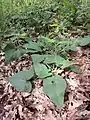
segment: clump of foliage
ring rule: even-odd
[[[73,41],[67,40],[62,40],[60,41],[52,39],[45,37],[41,36],[36,42],[30,39],[27,39],[27,43],[22,46],[15,46],[14,44],[10,43],[5,46],[5,49],[4,47],[6,61],[7,63],[20,57],[25,53],[27,53],[31,54],[32,61],[32,65],[31,69],[17,73],[13,76],[9,78],[9,80],[14,87],[19,91],[31,92],[33,88],[33,80],[38,79],[38,78],[43,80],[44,90],[44,91],[52,100],[55,104],[59,106],[59,109],[62,105],[64,100],[64,94],[66,86],[66,84],[65,79],[64,79],[56,73],[54,72],[55,68],[64,69],[68,68],[72,71],[77,72],[77,69],[73,66],[73,62],[68,60],[68,51],[76,51],[78,46],[82,46],[89,45],[90,43],[90,37],[88,37],[78,40],[78,39]]]

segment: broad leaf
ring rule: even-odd
[[[17,73],[11,77],[9,79],[10,83],[17,89],[15,90],[21,91],[30,92],[32,89],[32,85],[29,80],[34,76],[34,71],[32,67],[30,70],[22,71]]]
[[[36,64],[34,63],[39,63],[43,61],[45,56],[44,55],[34,54],[32,55],[31,55],[33,63]]]
[[[16,49],[16,47],[12,44],[10,43],[9,45],[8,43],[4,49],[5,53],[5,58],[7,63],[11,62],[12,61],[21,57],[21,55],[22,57],[25,52],[26,54],[26,51],[24,49],[20,48]]]
[[[44,63],[49,64],[51,64],[57,62],[55,60],[55,56],[53,55],[45,55],[45,58]]]
[[[81,46],[85,46],[89,44],[90,44],[90,37],[85,37],[87,38],[82,38],[80,41],[79,45]]]
[[[24,49],[20,48],[18,48],[13,54],[13,59],[17,59],[24,55],[26,52]]]
[[[82,73],[82,69],[81,71],[77,66],[72,65],[74,66],[70,66],[70,71],[77,73]]]
[[[63,61],[66,60],[62,57],[57,55],[56,57],[55,55],[55,60],[57,67],[59,65],[63,65]]]
[[[61,77],[57,75],[55,76],[46,78],[46,80],[45,78],[43,82],[44,86],[44,92],[50,97],[54,104],[55,103],[60,109],[62,107],[64,100],[64,93],[66,88],[66,84],[65,80]]]
[[[35,65],[34,63],[34,67],[36,75],[40,78],[45,78],[52,75],[53,74],[49,71],[51,70],[49,69],[43,64],[36,63]]]
[[[58,55],[46,55],[45,58],[44,63],[47,64],[53,64],[54,63],[58,66],[62,66],[62,68],[64,68],[69,67],[72,63],[70,61],[66,60],[62,57]]]
[[[85,46],[90,44],[90,37],[86,37],[84,38],[78,39],[74,42],[77,44],[81,46]]]
[[[71,61],[65,60],[63,61],[62,62],[62,67],[60,68],[64,68],[62,69],[69,67],[73,64]]]
[[[65,50],[68,51],[77,51],[77,46],[74,44],[70,46],[66,46]]]
[[[34,50],[40,52],[38,51],[42,51],[40,47],[37,43],[30,41],[29,42],[29,43],[23,46],[27,49],[30,50]]]
[[[44,63],[50,64],[54,63],[59,64],[65,59],[57,55],[45,55],[45,58]]]
[[[9,45],[8,43],[4,49],[5,55],[5,59],[7,63],[13,60],[13,55],[16,51],[16,49],[14,45],[10,43]]]

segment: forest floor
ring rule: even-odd
[[[67,86],[65,94],[65,102],[61,110],[54,104],[52,102],[44,93],[43,90],[43,84],[42,80],[36,80],[35,83],[35,89],[31,92],[33,93],[28,93],[20,92],[16,91],[14,87],[8,82],[8,77],[9,77],[18,72],[24,70],[29,69],[31,66],[32,65],[31,58],[28,54],[25,55],[21,58],[15,61],[14,61],[7,65],[5,63],[5,57],[3,52],[1,50],[0,55],[0,120],[90,120],[90,47],[86,47],[82,48],[79,48],[77,52],[73,53],[71,53],[71,58],[73,59],[74,63],[78,66],[81,71],[82,69],[82,73],[66,72],[64,71],[60,73],[65,79],[66,77],[67,85]],[[74,53],[74,57],[72,57],[72,56]]]

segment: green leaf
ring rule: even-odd
[[[49,64],[55,63],[55,56],[53,55],[45,55],[45,58],[44,63]]]
[[[39,63],[43,61],[45,56],[44,55],[34,54],[32,55],[31,55],[33,63],[36,64],[34,63]]]
[[[59,65],[63,65],[63,61],[64,61],[66,60],[62,57],[57,55],[58,56],[55,56],[56,65],[58,66]]]
[[[26,53],[30,53],[35,54],[39,52],[35,50],[31,50],[27,49],[26,52]]]
[[[62,69],[69,67],[73,64],[71,61],[65,60],[63,61],[62,62],[62,67],[60,68],[64,68]]]
[[[86,38],[76,39],[75,43],[81,46],[85,46],[90,44],[90,37],[84,37]]]
[[[26,33],[21,33],[23,34],[18,34],[17,37],[19,38],[23,38],[24,39],[29,37],[30,36]]]
[[[51,39],[47,37],[41,36],[40,38],[42,41],[43,39],[45,43],[55,43],[57,42],[53,39]]]
[[[53,27],[57,27],[59,25],[56,23],[52,24],[49,26]]]
[[[65,47],[66,51],[77,51],[77,46],[74,44],[70,46],[66,46],[66,49]]]
[[[9,45],[8,43],[4,49],[5,55],[5,59],[7,63],[11,62],[13,59],[13,54],[15,53],[16,49],[14,45],[10,43]]]
[[[90,44],[90,37],[86,37],[88,38],[83,38],[79,44],[81,45],[79,46],[85,46],[89,44]]]
[[[72,62],[69,61],[64,59],[64,58],[58,55],[45,55],[45,58],[44,63],[47,64],[51,64],[55,63],[57,66],[61,65],[63,69],[64,68],[68,67],[73,64],[72,63]]]
[[[24,55],[26,52],[23,48],[18,48],[13,54],[13,59],[17,59]]]
[[[8,43],[4,49],[5,53],[5,59],[7,63],[8,63],[14,60],[19,58],[24,55],[25,52],[26,54],[26,51],[22,48],[15,49],[17,48],[12,44],[10,43],[9,45]]]
[[[49,64],[56,63],[57,65],[61,63],[64,59],[63,57],[56,55],[45,55],[45,58],[44,63]]]
[[[17,89],[15,90],[21,91],[30,92],[32,89],[32,85],[29,80],[34,76],[34,71],[32,67],[30,70],[22,71],[17,73],[11,77],[9,79],[10,83]]]
[[[49,69],[43,64],[36,63],[35,65],[34,63],[34,67],[36,75],[40,78],[45,78],[52,75],[53,74],[49,71],[51,70]]]
[[[71,66],[70,69],[70,71],[77,73],[82,73],[82,71],[76,66]]]
[[[30,41],[29,42],[29,43],[24,45],[25,48],[29,50],[31,50],[38,51],[38,52],[42,51],[40,47],[37,43]]]
[[[66,83],[64,79],[60,76],[56,75],[56,76],[46,78],[46,80],[45,78],[43,82],[44,86],[44,91],[50,98],[53,102],[54,103],[60,108],[62,107],[64,100],[64,94],[66,87]]]

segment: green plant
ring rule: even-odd
[[[26,53],[29,52],[32,54],[31,56],[33,64],[31,69],[27,71],[24,71],[20,72],[9,78],[9,80],[14,87],[18,90],[21,91],[25,91],[29,92],[31,91],[33,87],[32,85],[33,79],[39,78],[44,80],[44,90],[47,95],[51,98],[54,103],[60,107],[61,107],[63,102],[64,97],[65,96],[61,94],[64,94],[66,83],[65,85],[65,80],[61,77],[53,74],[53,69],[57,66],[61,66],[62,68],[63,69],[70,66],[71,64],[72,63],[68,61],[62,57],[58,55],[58,50],[56,48],[57,43],[55,40],[44,37],[42,37],[36,42],[31,41],[31,39],[27,39],[28,43],[23,46],[24,53],[23,54],[22,47],[20,52],[19,53],[20,48],[19,47],[15,47],[15,45],[11,44],[7,44],[7,45],[4,50],[5,50],[5,55],[7,62],[9,62],[13,60],[25,53],[26,50]],[[54,89],[56,94],[52,94],[51,96],[51,90],[49,90],[50,84],[51,86],[51,88]],[[59,87],[58,83],[61,82],[61,86],[63,85],[62,89],[61,87],[59,93],[58,91]],[[48,82],[48,78],[51,83],[46,83]],[[48,88],[48,92],[47,94],[46,87]],[[57,97],[60,97],[60,99],[59,101]],[[17,51],[18,49],[18,53]],[[55,78],[55,82],[54,80]],[[22,87],[21,85],[22,83]]]
[[[53,73],[53,70],[58,67],[61,69],[63,69],[71,67],[71,71],[72,70],[77,73],[77,69],[74,67],[72,62],[68,60],[68,55],[66,58],[67,52],[67,51],[72,50],[76,51],[78,46],[85,46],[90,44],[90,37],[83,38],[81,39],[77,39],[73,41],[63,40],[59,41],[55,40],[45,37],[42,36],[37,42],[32,41],[34,40],[28,39],[27,38],[27,43],[23,45],[20,52],[19,49],[21,49],[14,46],[16,45],[11,44],[7,44],[4,50],[5,50],[5,55],[7,62],[9,62],[20,57],[25,53],[31,53],[32,62],[32,66],[30,70],[22,71],[9,78],[9,80],[14,87],[18,90],[20,91],[31,92],[33,85],[32,86],[33,80],[40,78],[38,79],[43,79],[44,91],[60,109],[63,103],[64,95],[63,96],[66,86],[66,84],[64,79],[56,74],[57,73]],[[54,92],[51,91],[54,90]],[[18,49],[18,53],[17,51]],[[22,83],[22,87],[21,85]]]

